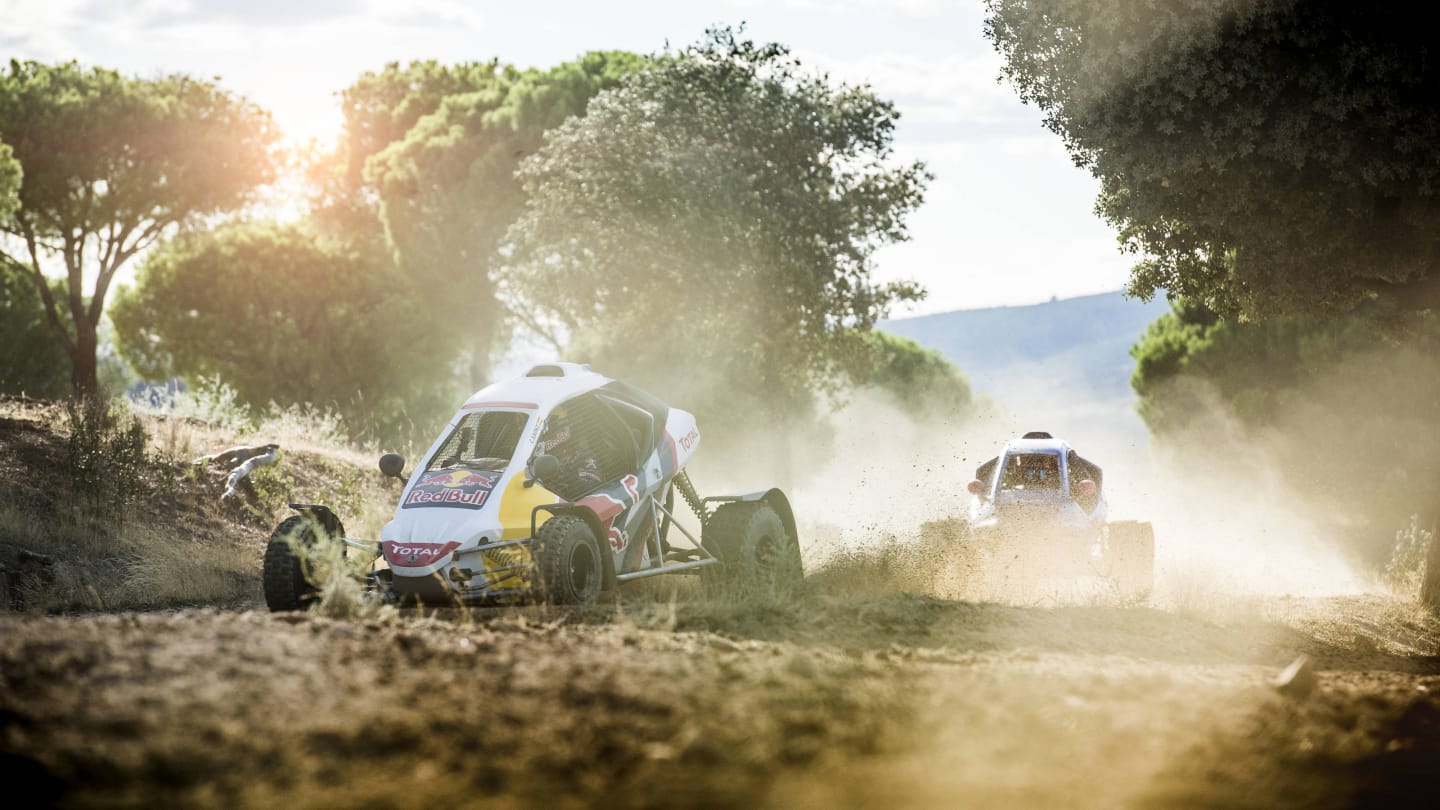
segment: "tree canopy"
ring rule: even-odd
[[[70,376],[66,368],[68,358],[61,344],[53,339],[44,315],[40,297],[31,279],[20,270],[5,262],[0,262],[0,394],[18,394],[47,399],[62,399],[70,388]],[[52,294],[63,296],[63,285]]]
[[[64,394],[59,384],[63,379],[54,374],[53,366],[64,363],[65,358],[58,345],[48,340],[48,328],[44,320],[38,295],[30,280],[9,262],[0,261],[0,392],[12,394],[23,393],[43,397]],[[0,141],[0,218],[7,216],[19,206],[19,192],[23,174],[10,146]]]
[[[0,217],[6,217],[19,206],[19,195],[23,174],[21,164],[13,157],[13,149],[0,140]]]
[[[867,384],[888,393],[910,413],[920,417],[939,417],[965,413],[972,405],[972,391],[964,374],[938,351],[926,348],[912,340],[879,330],[866,333],[866,340],[873,352],[873,370],[868,374]]]
[[[11,146],[24,171],[17,208],[0,218],[0,260],[29,277],[38,293],[52,337],[70,355],[74,390],[88,393],[96,388],[97,330],[111,283],[122,265],[175,228],[241,205],[253,188],[273,178],[274,148],[278,135],[267,113],[209,82],[178,74],[142,80],[72,62],[52,65],[12,61],[0,78],[0,137]],[[46,276],[47,264],[57,262],[65,270],[65,302],[58,301]]]
[[[1315,514],[1357,527],[1354,544],[1381,563],[1393,544],[1394,532],[1417,513],[1427,526],[1440,516],[1433,483],[1440,474],[1440,440],[1432,427],[1440,420],[1440,377],[1434,374],[1434,358],[1440,351],[1440,324],[1431,313],[1359,313],[1326,321],[1299,316],[1244,323],[1223,320],[1205,307],[1183,301],[1172,302],[1172,312],[1156,321],[1133,351],[1137,364],[1133,384],[1140,399],[1139,411],[1160,445],[1184,451],[1187,458],[1202,455],[1215,445],[1215,421],[1238,424],[1246,443],[1272,455],[1281,478],[1309,501]],[[1395,329],[1396,317],[1407,322]]]
[[[1161,438],[1182,435],[1212,409],[1202,396],[1216,396],[1242,423],[1253,426],[1275,423],[1297,409],[1310,394],[1307,389],[1319,384],[1348,356],[1397,348],[1371,318],[1358,315],[1323,321],[1298,316],[1253,323],[1227,322],[1206,307],[1181,299],[1172,301],[1172,311],[1151,324],[1131,353],[1137,362],[1131,384],[1140,398],[1139,412],[1153,433]],[[1189,383],[1203,381],[1204,393]],[[1417,324],[1428,323],[1428,319],[1416,319]]]
[[[467,350],[472,385],[489,384],[492,356],[510,324],[510,315],[498,301],[491,268],[502,236],[520,212],[526,197],[514,175],[519,162],[538,148],[544,133],[572,116],[582,116],[591,97],[618,82],[642,63],[642,58],[625,52],[594,52],[548,70],[503,68],[467,71],[468,89],[441,97],[433,110],[368,160],[363,177],[377,191],[385,234],[400,267],[416,287],[426,291],[431,318],[452,336],[456,350]],[[422,103],[407,98],[400,105],[403,112]]]
[[[255,406],[311,406],[341,413],[353,438],[401,440],[413,422],[429,429],[437,414],[451,410],[456,400],[449,355],[410,326],[426,320],[417,300],[398,289],[383,257],[318,235],[304,224],[236,223],[212,231],[191,233],[162,245],[142,263],[136,285],[117,294],[111,313],[124,357],[147,379],[164,379],[176,374],[192,381],[217,375],[233,388],[242,401]]]
[[[1162,290],[1206,306],[1225,317],[1304,313],[1339,314],[1377,296],[1408,307],[1429,308],[1440,300],[1440,67],[1433,57],[1427,7],[1412,4],[1362,5],[1337,0],[1224,3],[1201,0],[1142,5],[1122,0],[987,0],[986,32],[1005,59],[1004,73],[1025,100],[1039,106],[1076,161],[1102,181],[1097,211],[1118,228],[1124,249],[1141,256],[1128,290],[1145,299]]]
[[[497,301],[489,272],[498,241],[525,201],[513,172],[521,159],[538,146],[545,130],[578,113],[599,89],[613,84],[642,60],[630,54],[596,52],[548,70],[521,70],[492,61],[444,65],[428,60],[366,73],[341,95],[345,129],[333,153],[313,155],[306,172],[314,190],[308,214],[295,225],[253,224],[182,236],[143,267],[136,288],[117,302],[115,318],[125,354],[146,377],[221,375],[248,406],[312,404],[344,413],[352,435],[396,439],[410,421],[429,429],[428,419],[454,406],[458,384],[488,385],[490,357],[509,326],[509,314]]]
[[[891,149],[897,110],[864,87],[834,84],[824,75],[807,71],[781,44],[755,44],[729,29],[714,29],[697,45],[655,56],[645,68],[592,100],[585,116],[570,119],[549,133],[539,151],[521,164],[519,174],[529,198],[523,214],[508,234],[504,287],[517,308],[544,319],[572,353],[666,395],[702,405],[715,426],[803,419],[816,391],[834,390],[849,372],[867,372],[871,356],[863,337],[892,302],[919,298],[918,286],[872,282],[872,253],[878,246],[907,238],[906,216],[920,204],[929,175],[922,163],[895,165]]]
[[[343,121],[341,134],[332,151],[312,154],[306,170],[314,191],[312,218],[317,224],[344,229],[362,230],[374,227],[378,211],[374,187],[366,182],[365,169],[368,159],[405,136],[420,119],[434,112],[445,98],[494,86],[497,82],[514,75],[517,71],[496,61],[445,64],[432,60],[418,60],[405,64],[393,61],[377,71],[367,71],[339,94]]]

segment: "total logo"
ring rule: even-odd
[[[443,543],[404,543],[397,541],[382,541],[382,548],[386,561],[394,567],[423,567],[431,565],[448,556],[461,545],[457,540]]]

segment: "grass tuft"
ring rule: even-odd
[[[1396,595],[1408,598],[1418,598],[1424,578],[1427,554],[1433,539],[1433,531],[1421,525],[1419,515],[1412,515],[1407,526],[1396,532],[1394,546],[1383,573],[1383,581]]]

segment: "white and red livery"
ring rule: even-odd
[[[370,582],[388,599],[404,603],[467,605],[542,591],[552,601],[586,603],[622,582],[665,573],[693,573],[730,564],[738,576],[772,575],[801,576],[795,521],[787,497],[778,489],[700,499],[684,469],[700,445],[701,434],[692,413],[670,407],[644,391],[575,363],[548,363],[477,391],[461,405],[419,464],[408,475],[392,519],[381,530],[378,542],[347,539],[347,545],[379,552]],[[278,526],[266,554],[266,601],[273,610],[300,609],[319,595],[317,586],[305,578],[303,546],[324,535],[344,538],[339,518],[322,505],[291,504],[301,514]],[[584,447],[584,475],[569,475],[552,448],[575,441]],[[699,541],[674,519],[677,490],[701,523]],[[381,459],[382,472],[399,477],[404,460],[391,453]],[[297,546],[295,533],[309,530]]]

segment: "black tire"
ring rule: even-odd
[[[1122,591],[1129,595],[1148,596],[1152,590],[1154,581],[1155,539],[1152,523],[1133,521],[1117,521],[1108,524],[1107,551],[1111,563],[1110,567],[1111,577]]]
[[[305,610],[313,606],[320,590],[314,582],[307,551],[315,546],[323,538],[329,540],[331,536],[343,537],[344,531],[337,521],[328,532],[315,517],[299,514],[287,518],[278,525],[270,536],[264,557],[262,583],[267,607],[273,612]]]
[[[541,601],[554,604],[583,605],[592,604],[597,601],[604,585],[604,572],[599,542],[585,521],[572,515],[561,515],[550,518],[539,529],[532,547],[532,555],[536,571],[535,594]]]
[[[706,522],[702,532],[702,546],[722,562],[701,569],[702,578],[710,587],[756,592],[787,590],[799,584],[805,576],[797,539],[788,533],[780,516],[770,504],[761,501],[729,503],[719,506]]]

